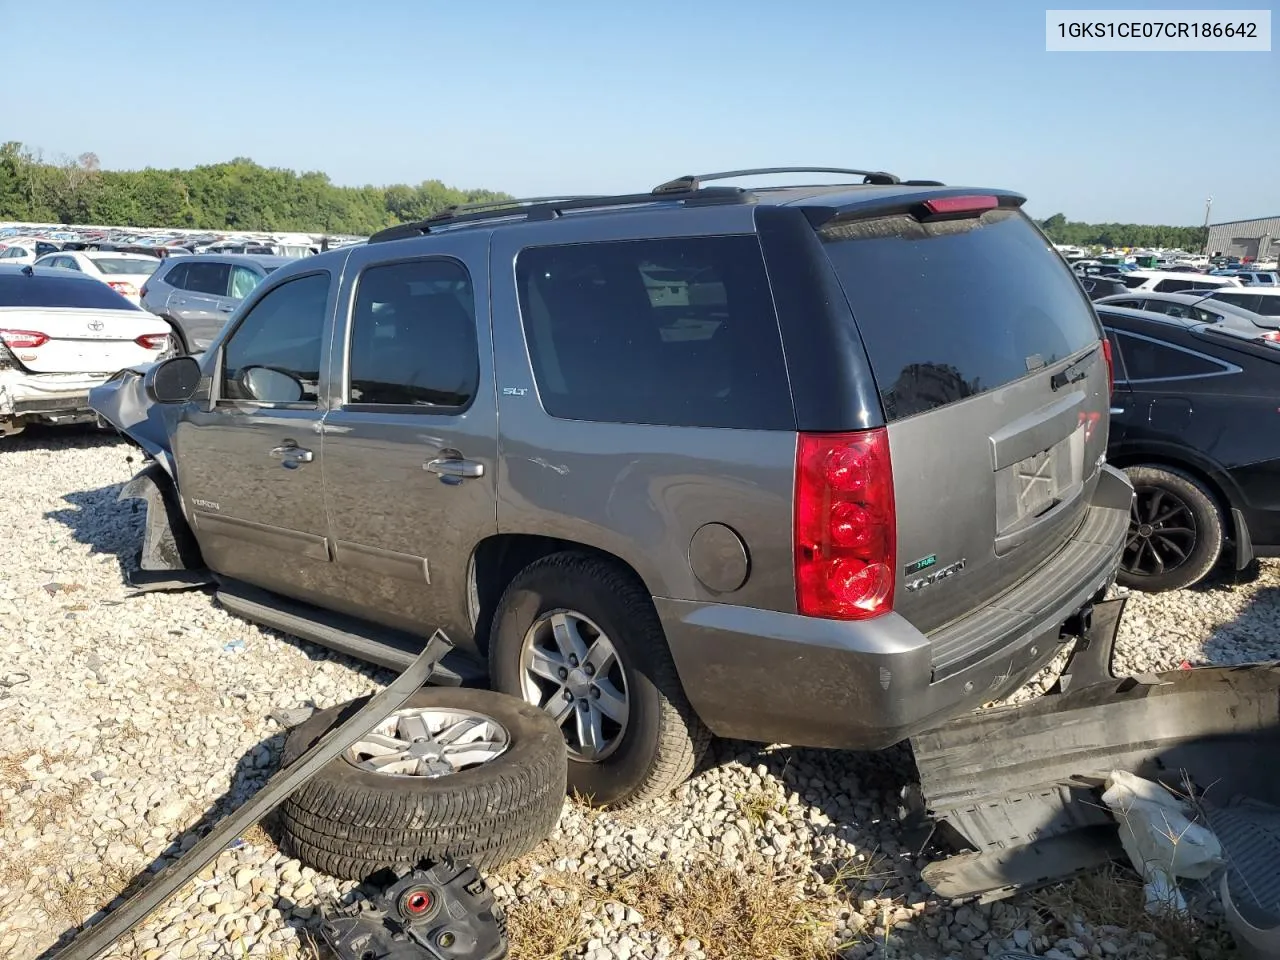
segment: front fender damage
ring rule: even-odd
[[[175,482],[156,461],[143,467],[121,490],[117,500],[141,500],[145,503],[146,515],[143,540],[137,560],[139,566],[128,574],[129,585],[140,591],[190,588],[214,583],[212,576],[205,567],[198,544],[183,512]]]

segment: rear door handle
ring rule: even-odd
[[[282,461],[282,465],[288,468],[293,468],[302,463],[309,463],[313,461],[313,451],[298,447],[295,443],[287,442],[274,448],[268,453],[271,457]]]
[[[482,463],[460,459],[434,459],[423,464],[424,469],[443,478],[459,479],[481,478],[484,474],[484,467]]]
[[[221,312],[228,313],[232,312],[234,308],[230,305],[220,303],[218,306],[218,310]]]

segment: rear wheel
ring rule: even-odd
[[[1221,555],[1224,541],[1224,526],[1221,513],[1212,494],[1195,478],[1171,467],[1138,466],[1125,469],[1136,493],[1131,508],[1129,528],[1117,580],[1123,586],[1150,592],[1157,592],[1188,587],[1202,580],[1213,568]]]
[[[684,693],[651,598],[632,574],[618,565],[582,554],[566,552],[535,562],[518,574],[507,588],[495,612],[490,644],[491,675],[496,689],[517,696],[547,712],[563,732],[569,755],[569,787],[591,804],[622,806],[661,796],[688,778],[710,742],[710,735],[692,710]]]
[[[171,336],[172,352],[168,355],[177,356],[181,356],[190,355],[191,351],[184,335],[181,327],[176,320],[169,316],[165,315],[161,315],[161,319],[165,320],[170,326],[172,331]]]

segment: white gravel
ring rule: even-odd
[[[0,689],[0,959],[30,960],[111,900],[137,873],[158,867],[195,841],[196,832],[256,790],[276,766],[282,731],[278,711],[335,704],[378,688],[388,674],[235,618],[201,592],[127,596],[119,558],[137,549],[142,513],[114,499],[138,464],[125,462],[131,448],[105,435],[75,429],[0,440]],[[493,881],[504,902],[558,905],[554,872],[605,880],[656,863],[716,862],[800,878],[815,902],[832,903],[820,883],[843,866],[846,883],[823,918],[833,956],[878,956],[887,923],[899,939],[894,958],[983,957],[1017,946],[1048,956],[1159,956],[1161,948],[1119,929],[1039,927],[1023,901],[955,911],[930,902],[913,858],[900,848],[891,815],[907,770],[902,750],[873,756],[721,743],[709,769],[669,799],[624,815],[600,814],[569,803],[557,834],[517,871],[504,871]],[[359,893],[279,854],[262,831],[254,832],[109,954],[114,958],[310,957],[304,945],[319,902]],[[1121,632],[1118,666],[1136,671],[1280,658],[1280,565],[1265,562],[1254,581],[1158,596],[1133,595]],[[582,906],[586,933],[570,954],[600,960],[681,955],[694,960],[717,952],[622,904],[606,900]]]

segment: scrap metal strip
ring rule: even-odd
[[[453,646],[442,630],[435,632],[420,655],[394,680],[349,719],[323,736],[309,751],[271,777],[265,786],[238,808],[224,818],[183,857],[166,868],[101,921],[81,931],[68,945],[48,956],[48,960],[94,960],[167,901],[220,854],[227,845],[285,801],[287,797],[400,706],[427,682],[436,665]]]

